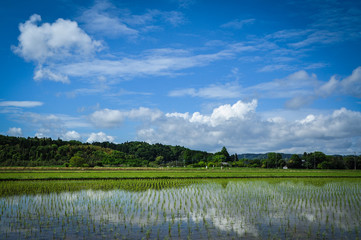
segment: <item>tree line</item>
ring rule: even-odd
[[[267,158],[263,159],[248,159],[244,158],[240,159],[237,154],[230,155],[225,146],[218,153],[210,153],[203,151],[192,150],[181,146],[174,146],[159,144],[161,143],[154,144],[138,141],[127,142],[119,144],[108,142],[83,143],[75,140],[68,141],[64,141],[60,139],[54,140],[50,138],[30,138],[16,137],[0,135],[0,166],[26,166],[30,167],[43,166],[64,166],[79,167],[112,166],[135,167],[158,167],[162,166],[177,167],[185,166],[198,167],[247,167],[280,168],[287,166],[288,168],[347,169],[361,168],[361,160],[359,156],[329,156],[321,152],[305,153],[302,155],[294,154],[288,159],[283,159],[282,154],[272,152],[267,154]]]
[[[0,135],[0,166],[64,166],[83,167],[106,166],[143,167],[172,166],[181,166],[190,165],[202,161],[207,161],[212,158],[213,154],[202,151],[191,150],[187,148],[179,146],[172,146],[160,144],[150,144],[145,142],[135,141],[118,144],[107,142],[82,143],[74,140],[68,141],[64,141],[60,139],[54,140],[50,138],[30,138],[16,137]]]

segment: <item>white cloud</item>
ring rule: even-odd
[[[114,110],[110,109],[104,109],[96,111],[90,115],[90,120],[96,127],[112,128],[120,126],[126,119],[145,121],[149,121],[152,122],[160,118],[163,114],[158,110],[153,110],[148,108],[140,107],[140,108],[127,111]]]
[[[309,33],[310,33],[311,30],[303,29],[289,29],[285,30],[281,30],[273,33],[266,36],[266,39],[275,39],[278,41],[282,40],[286,40],[303,37]]]
[[[155,110],[143,107],[141,107],[137,109],[133,109],[126,113],[126,116],[131,119],[142,120],[156,121],[158,119],[162,116],[162,112],[158,110]]]
[[[348,110],[344,108],[335,111],[331,114],[326,116],[322,115],[317,116],[311,115],[307,116],[306,118],[299,121],[301,125],[294,129],[294,134],[298,137],[305,138],[311,138],[309,137],[320,139],[333,139],[333,140],[345,138],[360,137],[361,135],[361,125],[359,124],[361,120],[361,113]]]
[[[118,110],[104,109],[103,110],[99,110],[94,112],[90,117],[91,122],[95,124],[95,126],[100,127],[104,127],[109,128],[118,126],[123,122],[125,118],[124,113]]]
[[[340,84],[342,88],[342,93],[353,96],[359,98],[361,98],[361,67],[359,67],[354,70],[353,70],[352,74],[341,81]]]
[[[66,64],[57,66],[58,71],[70,76],[81,77],[89,77],[103,75],[103,76],[122,77],[127,78],[141,76],[160,76],[176,74],[177,71],[194,67],[204,66],[217,60],[229,58],[234,56],[233,52],[229,50],[225,50],[210,54],[206,54],[190,55],[184,56],[183,50],[181,56],[177,50],[169,51],[163,52],[154,52],[150,55],[142,56],[135,58],[125,58],[118,60],[110,60],[98,59],[91,61]]]
[[[305,71],[298,71],[283,78],[243,88],[236,83],[227,83],[223,85],[210,85],[210,86],[198,89],[190,88],[171,91],[168,95],[174,97],[189,96],[207,98],[219,98],[219,99],[247,97],[270,98],[285,98],[283,99],[292,98],[287,101],[285,106],[293,109],[297,109],[311,103],[316,98],[312,95],[319,84],[316,74],[309,74]]]
[[[25,108],[41,106],[43,105],[43,102],[35,101],[3,101],[1,102],[0,103],[0,107],[20,107]]]
[[[53,80],[51,81],[66,83],[70,83],[68,76],[60,75],[62,74],[52,72],[51,70],[47,68],[40,67],[35,71],[33,79],[37,81],[44,79]]]
[[[338,80],[336,76],[332,76],[329,81],[326,82],[317,80],[316,74],[309,75],[304,71],[298,72],[298,76],[293,76],[294,80],[295,80],[293,85],[298,85],[301,89],[308,90],[301,94],[297,95],[286,103],[286,107],[297,109],[311,103],[316,99],[320,97],[324,97],[325,98],[334,95],[344,95],[353,96],[357,98],[361,98],[361,67],[356,67],[358,68],[354,69],[351,75],[344,78]]]
[[[285,64],[271,64],[269,65],[263,66],[260,70],[259,68],[259,72],[271,72],[281,70],[290,71],[296,69],[294,68],[296,67]]]
[[[114,37],[123,36],[133,38],[138,38],[141,33],[156,29],[159,30],[160,28],[158,25],[162,22],[168,23],[174,26],[184,23],[184,17],[182,13],[177,11],[162,11],[154,9],[152,10],[148,10],[143,14],[139,15],[133,14],[127,9],[118,9],[115,5],[108,1],[97,1],[96,4],[89,9],[85,10],[79,18],[79,21],[84,23],[87,30],[92,33],[100,33],[104,36]]]
[[[182,13],[177,11],[170,11],[168,12],[160,12],[160,14],[164,20],[174,26],[177,26],[184,23],[185,21],[184,17]]]
[[[60,116],[53,114],[39,114],[30,112],[27,112],[23,113],[19,113],[18,119],[37,130],[35,136],[40,137],[58,137],[62,135],[62,134],[65,130],[65,121]]]
[[[316,30],[310,34],[304,39],[298,42],[289,44],[291,46],[297,48],[301,48],[306,47],[310,45],[317,44],[328,44],[336,42],[341,41],[342,38],[339,32],[332,31],[326,30]]]
[[[316,97],[308,95],[304,96],[298,96],[294,97],[291,99],[286,101],[285,106],[285,107],[289,109],[293,109],[296,110],[301,108],[312,103],[316,98]]]
[[[303,70],[291,74],[283,78],[265,82],[255,85],[243,88],[235,82],[227,83],[223,85],[218,85],[214,84],[198,89],[190,88],[174,90],[169,92],[167,96],[176,97],[191,96],[212,99],[221,99],[247,97],[283,99],[286,99],[285,107],[291,109],[299,109],[313,103],[313,101],[321,97],[328,97],[332,95],[347,95],[361,98],[361,66],[352,71],[351,75],[339,80],[337,80],[336,76],[332,76],[328,82],[318,80],[316,74],[310,74]]]
[[[35,62],[37,65],[37,70],[35,71],[34,78],[36,80],[46,79],[59,82],[68,83],[69,79],[64,75],[49,67],[49,66],[62,61],[67,60],[75,61],[76,59],[80,59],[91,56],[103,46],[99,41],[92,40],[78,25],[77,22],[60,18],[53,23],[44,23],[41,25],[37,25],[41,20],[40,15],[34,14],[26,22],[19,25],[20,34],[18,38],[19,42],[18,46],[12,46],[12,50],[17,54],[26,60]]]
[[[73,130],[71,131],[67,131],[64,135],[63,133],[62,139],[67,140],[81,140],[81,135],[77,132]]]
[[[213,53],[195,53],[182,49],[153,49],[144,51],[137,55],[131,55],[123,57],[117,57],[101,58],[95,54],[103,48],[101,42],[94,40],[78,26],[77,22],[59,18],[53,23],[44,23],[40,25],[41,17],[34,13],[26,23],[19,24],[20,34],[18,38],[19,42],[18,46],[11,46],[14,52],[28,61],[33,61],[36,65],[33,78],[37,81],[44,79],[65,83],[69,83],[71,77],[94,78],[98,76],[127,79],[142,76],[156,76],[177,75],[180,71],[191,68],[205,66],[215,61],[232,58],[239,52],[253,51],[254,47],[246,46],[242,43],[230,44],[226,45],[224,49]],[[138,33],[123,29],[119,30],[120,23],[136,26],[140,25],[144,26],[160,19],[173,25],[181,24],[184,20],[181,13],[175,11],[167,12],[156,10],[149,10],[143,15],[135,15],[124,13],[122,17],[111,18],[108,12],[109,2],[98,2],[95,7],[89,10],[98,13],[91,16],[86,16],[87,10],[82,19],[87,19],[89,25],[92,29],[103,28],[109,29],[109,33],[116,34],[120,31],[127,32],[134,37]],[[97,12],[105,13],[103,15]]]
[[[307,117],[303,119],[298,121],[299,122],[302,124],[306,124],[314,121],[316,117],[314,115],[310,114],[311,115],[307,115]]]
[[[328,45],[339,42],[360,39],[360,26],[361,22],[360,11],[357,7],[339,4],[338,2],[327,2],[325,6],[318,6],[319,3],[315,1],[316,7],[318,9],[317,13],[310,13],[310,16],[313,21],[302,29],[285,29],[266,36],[267,39],[273,39],[278,42],[283,41],[287,43],[290,47],[297,48],[310,48],[310,46],[319,45]]]
[[[243,88],[236,82],[232,82],[221,85],[213,84],[199,89],[191,88],[170,91],[168,95],[173,97],[190,96],[195,97],[223,99],[255,96],[259,98],[293,98],[295,95],[298,98],[312,94],[319,83],[315,74],[309,74],[305,71],[301,70],[289,75],[284,78],[261,83],[256,85]]]
[[[313,63],[305,65],[304,69],[308,69],[306,70],[312,69],[325,68],[323,67],[328,66],[328,64],[320,62],[318,63]]]
[[[188,112],[186,113],[181,113],[176,112],[172,113],[167,113],[164,115],[168,118],[182,118],[186,120],[191,118],[190,117],[190,116]]]
[[[143,27],[139,30],[141,31],[145,31],[143,30],[149,29],[149,27],[159,29],[159,27],[151,24],[159,24],[163,22],[175,26],[177,26],[184,23],[185,19],[182,12],[176,11],[163,11],[155,9],[148,9],[144,14],[140,15],[131,14],[130,12],[125,12],[122,17],[121,15],[121,20],[129,25],[134,26]]]
[[[191,115],[188,113],[167,113],[165,116],[168,118],[180,118],[188,121],[192,123],[198,123],[208,125],[214,127],[221,125],[226,122],[231,120],[240,119],[244,119],[250,114],[254,113],[257,106],[257,100],[252,100],[250,103],[246,103],[239,101],[232,105],[226,104],[227,105],[222,105],[212,110],[212,114],[208,115],[204,115],[198,112],[196,112]]]
[[[13,128],[9,128],[9,130],[7,132],[8,135],[13,136],[22,136],[22,130],[21,128],[11,127]]]
[[[196,89],[192,88],[186,88],[188,89],[184,89],[174,90],[168,93],[168,96],[175,97],[190,96],[198,96]]]
[[[40,130],[39,128],[35,134],[36,137],[41,138],[51,137],[51,130],[46,128],[40,128]]]
[[[293,119],[289,120],[280,116],[275,112],[265,120],[262,116],[256,112],[257,102],[258,101],[254,100],[248,103],[239,101],[232,105],[226,104],[213,109],[212,114],[202,114],[198,112],[192,113],[167,113],[161,118],[151,123],[149,122],[138,130],[138,139],[154,143],[159,142],[176,145],[182,145],[196,149],[201,149],[211,151],[218,151],[222,146],[226,146],[231,152],[266,152],[270,151],[299,152],[321,150],[327,153],[338,153],[343,154],[354,151],[357,147],[357,143],[361,138],[361,117],[361,113],[348,110],[344,108],[335,111],[330,114],[310,114],[304,118]]]
[[[351,75],[339,80],[334,76],[331,77],[329,81],[325,82],[321,81],[318,81],[316,76],[313,74],[311,78],[306,76],[307,73],[300,74],[300,79],[309,79],[303,82],[307,85],[301,85],[299,86],[305,88],[308,86],[313,88],[313,90],[309,89],[309,94],[302,94],[293,98],[286,102],[286,107],[294,109],[297,109],[311,103],[316,99],[320,97],[324,97],[325,98],[334,95],[346,95],[353,96],[357,98],[361,98],[361,67],[357,67],[359,68],[354,69]],[[295,81],[297,82],[301,84],[301,81]],[[305,75],[303,78],[301,75]]]
[[[195,4],[196,1],[194,0],[170,0],[179,4],[177,5],[181,8],[187,8],[194,4]]]
[[[91,133],[89,137],[86,142],[92,143],[93,142],[104,142],[108,141],[109,142],[113,142],[115,138],[113,136],[109,136],[107,135],[103,132],[99,132],[97,133]]]
[[[221,26],[221,27],[226,28],[230,28],[239,29],[243,28],[244,24],[245,25],[251,24],[255,22],[255,19],[251,18],[253,19],[244,19],[242,20],[236,19],[222,25]]]
[[[339,83],[335,76],[332,76],[330,80],[324,84],[320,86],[318,90],[317,91],[318,94],[322,96],[326,97],[334,93],[338,87]]]
[[[42,137],[62,138],[65,136],[70,136],[71,131],[67,129],[83,128],[87,128],[92,127],[88,121],[85,117],[75,117],[67,115],[59,114],[41,114],[30,112],[24,112],[21,110],[16,109],[10,113],[10,118],[16,119],[16,121],[22,123],[20,124],[26,125],[28,129],[34,129],[36,132],[35,136]],[[75,132],[73,132],[73,137],[75,136]]]
[[[91,8],[83,12],[83,13],[79,19],[80,21],[85,23],[85,28],[89,31],[93,33],[97,33],[99,32],[105,35],[114,37],[117,36],[130,36],[135,37],[139,34],[138,30],[129,27],[118,17],[112,13],[115,9],[114,5],[107,1],[97,1],[97,3]]]
[[[60,18],[51,24],[47,23],[37,26],[41,19],[40,15],[35,14],[30,17],[29,20],[19,25],[20,34],[18,38],[19,42],[18,46],[13,46],[13,51],[23,57],[27,60],[42,64],[49,59],[63,59],[67,57],[74,57],[78,56],[89,55],[95,52],[101,47],[101,43],[92,39],[81,29],[79,27],[77,23],[73,21]]]
[[[345,79],[340,79],[338,80],[336,76],[332,76],[328,82],[324,83],[317,89],[316,94],[325,97],[327,97],[333,94],[339,95],[341,94],[353,96],[357,98],[361,98],[361,67],[356,67],[358,68],[354,69],[351,75],[344,78]]]
[[[88,117],[95,126],[103,128],[114,128],[129,120],[138,122],[137,139],[153,143],[160,142],[166,144],[181,145],[195,149],[211,151],[218,151],[222,146],[226,146],[231,152],[266,152],[270,151],[299,152],[320,150],[332,154],[345,154],[354,152],[361,140],[361,113],[343,108],[330,112],[322,112],[304,109],[301,114],[296,113],[294,118],[289,118],[290,111],[286,114],[276,111],[269,112],[267,116],[257,112],[258,100],[253,100],[249,102],[238,101],[233,104],[226,104],[216,107],[207,114],[199,112],[187,113],[174,112],[164,113],[156,109],[142,107],[125,111],[106,109],[96,111]],[[76,127],[92,127],[87,124],[85,119],[61,115],[48,114],[22,113],[17,117],[36,129],[36,137],[58,137],[68,140],[72,139],[81,140],[81,136],[76,130],[67,130]],[[91,133],[85,138],[87,142],[100,141],[114,141],[115,138],[101,131],[97,133]],[[21,129],[9,129],[8,133],[14,135],[21,135]]]
[[[194,113],[189,120],[190,122],[206,124],[215,127],[223,124],[228,121],[233,120],[242,120],[246,118],[249,114],[254,112],[257,106],[257,100],[253,100],[248,103],[246,103],[239,101],[232,105],[226,104],[214,109],[210,116],[206,116],[202,115],[198,112]]]
[[[197,90],[193,88],[183,89],[171,91],[168,95],[173,97],[190,96],[195,97],[210,98],[208,99],[215,98],[221,99],[234,98],[239,98],[242,94],[242,88],[236,83],[227,83],[223,85],[219,85],[213,84],[207,87],[203,88],[201,88]]]

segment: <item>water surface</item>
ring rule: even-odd
[[[174,183],[170,180],[153,180],[111,181],[101,181],[100,187],[97,181],[79,181],[74,188],[63,186],[58,189],[60,182],[39,182],[35,183],[25,182],[8,183],[4,189],[13,187],[14,192],[7,191],[0,199],[0,239],[75,239],[227,239],[334,239],[356,239],[361,237],[361,180],[330,179],[293,180],[289,179],[268,179],[263,180],[202,180]],[[36,193],[32,188],[31,183],[35,188],[42,183],[46,193]]]

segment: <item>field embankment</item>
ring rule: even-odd
[[[361,170],[294,170],[272,169],[241,168],[233,169],[200,169],[178,168],[112,168],[40,168],[0,168],[0,181],[17,180],[76,180],[99,179],[163,179],[172,178],[176,179],[191,178],[271,178],[308,178],[317,177],[346,178],[361,178]]]

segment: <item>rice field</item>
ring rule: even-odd
[[[156,168],[152,169],[148,168],[83,168],[72,169],[64,168],[59,169],[53,168],[0,168],[0,180],[77,180],[106,179],[110,180],[127,179],[159,179],[170,178],[174,179],[178,178],[182,179],[189,178],[265,178],[269,177],[274,178],[285,177],[289,178],[296,177],[326,177],[361,178],[361,170],[330,170],[308,169],[290,169],[286,170],[282,169],[244,168],[219,168],[199,169],[189,168]]]
[[[301,180],[289,179],[220,179],[216,180],[188,179],[184,180],[170,179],[162,179],[152,180],[143,180],[37,181],[0,182],[0,239],[242,239],[361,239],[361,179],[305,179]]]

